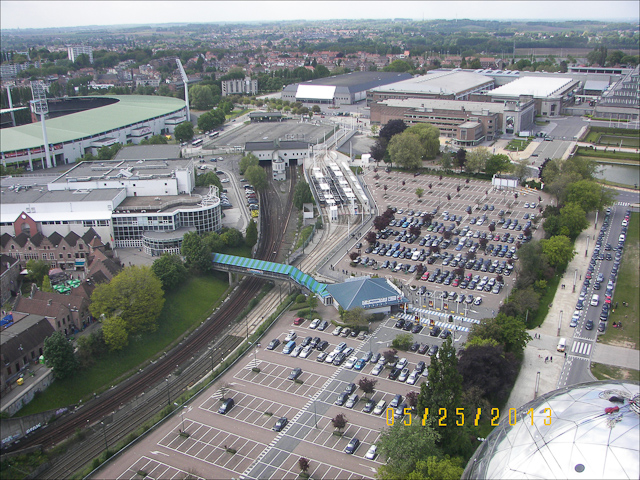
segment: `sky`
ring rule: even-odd
[[[640,12],[637,1],[499,1],[495,0],[475,1],[348,1],[170,1],[10,1],[0,0],[0,26],[2,30],[20,28],[72,27],[95,25],[147,24],[196,22],[201,23],[292,20],[369,19],[407,18],[419,20],[423,19],[492,19],[499,20],[516,19],[539,20],[593,20],[639,22]]]

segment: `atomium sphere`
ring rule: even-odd
[[[521,407],[509,418],[505,415],[498,425],[478,448],[466,467],[462,479],[640,479],[640,383],[628,381],[595,381],[564,388],[547,393]]]

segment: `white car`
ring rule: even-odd
[[[473,300],[473,304],[477,306],[481,305],[482,301],[482,297],[476,297],[474,301]]]
[[[301,345],[297,345],[291,353],[290,356],[294,357],[298,357],[304,347]]]
[[[336,336],[340,335],[342,328],[343,327],[337,326],[332,333],[332,335]]]
[[[325,359],[325,363],[327,363],[331,364],[335,358],[338,353],[339,352],[333,351],[327,355]]]
[[[313,320],[309,326],[310,329],[316,329],[321,321],[319,318],[317,318]]]
[[[357,361],[358,361],[358,357],[354,355],[354,356],[349,357],[345,364],[345,368],[352,369]]]
[[[384,368],[384,365],[380,364],[376,364],[372,370],[370,374],[376,376],[380,374]]]
[[[307,358],[313,350],[314,349],[310,346],[312,345],[307,345],[307,346],[303,348],[299,355],[300,358]]]
[[[227,178],[223,178],[225,179],[221,179],[221,183],[229,183],[229,179]]]
[[[368,450],[365,455],[365,458],[372,460],[377,456],[376,449],[377,451],[376,445],[372,445]]]
[[[407,384],[414,385],[416,382],[419,376],[419,372],[415,370],[409,375],[409,376],[406,382]]]
[[[297,336],[297,335],[294,330],[290,330],[284,340],[284,343],[288,342],[295,339]]]
[[[380,400],[375,407],[373,411],[373,414],[377,415],[381,415],[385,410],[386,405],[386,401],[384,400]]]
[[[397,362],[396,367],[397,368],[403,369],[408,363],[408,362],[407,358],[403,357]]]

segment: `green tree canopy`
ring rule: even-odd
[[[26,262],[27,275],[27,279],[35,283],[38,287],[42,287],[43,283],[44,277],[49,275],[50,266],[48,262],[41,260],[35,260],[31,259]]]
[[[104,337],[104,340],[110,351],[116,351],[121,350],[128,345],[128,339],[129,335],[127,331],[127,324],[123,319],[117,316],[105,318],[102,323],[102,329]]]
[[[586,212],[590,212],[601,209],[606,206],[613,204],[614,198],[611,190],[606,190],[596,182],[591,180],[584,179],[568,185],[567,190],[566,199],[567,203],[574,203],[580,206]]]
[[[484,147],[478,147],[466,153],[466,163],[465,167],[467,172],[475,174],[485,170],[487,163],[491,157],[491,154],[488,148]]]
[[[74,353],[74,348],[61,332],[57,331],[44,340],[43,354],[47,363],[53,370],[54,376],[59,379],[63,379],[73,374],[77,367],[77,362]]]
[[[258,166],[250,166],[245,171],[244,175],[248,182],[253,186],[256,191],[265,191],[268,185],[268,182],[265,171],[262,167]]]
[[[511,161],[507,155],[503,154],[498,154],[492,155],[487,159],[485,166],[485,173],[492,176],[495,174],[511,171],[512,167]]]
[[[293,198],[293,204],[298,210],[302,209],[304,203],[314,203],[313,196],[310,187],[308,183],[304,181],[298,181],[295,186]]]
[[[505,354],[501,345],[468,345],[461,352],[458,367],[459,371],[463,378],[463,386],[466,391],[476,386],[483,392],[483,396],[493,404],[503,404],[507,399],[516,377],[517,371],[517,362],[513,353]]]
[[[384,138],[386,140],[387,144],[394,135],[402,133],[406,130],[407,126],[403,120],[397,119],[399,120],[391,120],[380,129],[379,136],[380,138]]]
[[[207,247],[201,236],[196,232],[189,232],[184,235],[181,249],[181,253],[185,258],[185,265],[188,270],[198,273],[204,273],[209,271],[212,265],[211,258],[211,252]]]
[[[214,114],[210,111],[202,114],[198,117],[197,124],[200,131],[205,132],[209,131],[213,129],[218,125],[219,125],[218,120]]]
[[[187,271],[180,256],[175,254],[171,254],[165,253],[154,261],[151,268],[156,277],[160,280],[165,291],[170,291],[177,287],[186,279]]]
[[[576,253],[570,239],[566,236],[562,235],[553,236],[548,239],[541,240],[542,250],[550,265],[556,267],[560,270],[563,271]]]
[[[430,424],[422,426],[421,421],[421,415],[412,414],[410,426],[403,424],[409,422],[408,416],[404,420],[396,420],[392,426],[383,430],[376,444],[379,454],[387,458],[387,463],[378,467],[378,477],[382,480],[395,480],[406,479],[409,474],[416,469],[418,462],[432,456],[439,457],[441,452],[436,443],[439,439],[440,430]]]
[[[90,311],[94,317],[119,315],[126,322],[128,334],[135,334],[141,332],[153,331],[157,328],[156,321],[159,316],[165,301],[163,296],[162,283],[153,273],[150,267],[133,265],[124,269],[109,282],[98,285],[92,293]]]
[[[422,156],[424,149],[419,138],[415,133],[407,132],[403,133],[392,137],[389,143],[388,150],[393,163],[408,169],[416,169],[420,167],[422,163]]]
[[[413,65],[409,62],[401,59],[397,59],[392,62],[388,65],[382,68],[384,72],[407,72],[414,69]]]
[[[192,123],[188,121],[185,121],[176,126],[174,133],[174,135],[178,141],[182,142],[186,142],[191,140],[194,135],[194,131]]]
[[[189,87],[189,98],[191,106],[197,110],[208,110],[212,108],[214,103],[213,95],[211,90],[208,86],[204,85],[196,84]]]
[[[245,237],[245,241],[247,246],[252,247],[257,243],[257,237],[258,235],[257,226],[253,218],[249,223],[246,230]]]
[[[496,340],[504,347],[504,351],[513,353],[520,358],[526,345],[532,339],[527,332],[525,322],[515,317],[505,315],[504,313],[499,313],[495,318],[488,318],[482,319],[480,324],[474,324],[469,335],[470,340],[477,337]]]
[[[239,170],[241,175],[243,175],[248,167],[253,166],[258,166],[259,164],[259,160],[254,154],[250,153],[240,159],[239,166]]]
[[[407,128],[405,132],[410,132],[417,135],[424,149],[423,156],[426,159],[435,159],[440,151],[440,143],[439,139],[440,135],[440,130],[434,125],[426,123],[420,123]]]
[[[588,221],[586,217],[586,213],[577,203],[568,203],[560,209],[560,225],[567,227],[568,231],[570,237],[575,239],[580,233],[583,230],[588,227]]]

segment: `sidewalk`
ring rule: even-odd
[[[565,359],[556,349],[559,338],[564,337],[568,339],[567,349],[572,345],[573,330],[568,324],[582,285],[582,277],[585,273],[595,246],[594,235],[598,234],[601,218],[598,228],[594,228],[593,215],[589,215],[590,226],[578,236],[575,242],[576,254],[570,263],[559,285],[551,307],[545,320],[541,326],[528,332],[532,337],[538,333],[542,338],[531,340],[527,345],[524,352],[524,357],[519,375],[505,407],[506,412],[510,408],[518,408],[536,397],[535,389],[536,380],[539,372],[539,387],[537,396],[556,389]],[[576,291],[573,293],[573,281],[577,270]],[[555,356],[556,362],[549,361],[545,363],[545,358]],[[587,247],[587,237],[589,237],[588,254],[585,258],[585,251]],[[598,344],[594,354],[600,350],[603,345]],[[605,354],[605,358],[611,358],[611,355]],[[560,324],[560,316],[562,312],[562,320]],[[561,285],[566,285],[564,290]]]

